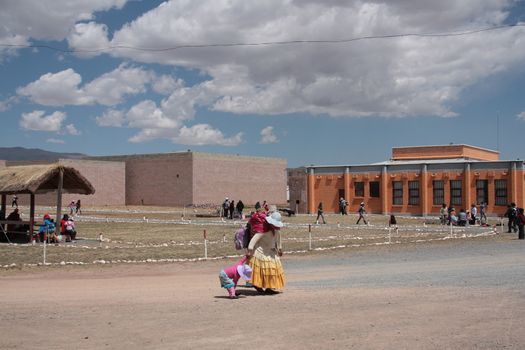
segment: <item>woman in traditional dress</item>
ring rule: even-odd
[[[248,248],[248,252],[251,257],[249,263],[252,270],[252,285],[260,292],[264,292],[268,294],[272,294],[279,293],[274,289],[282,289],[285,284],[284,272],[280,258],[282,255],[282,250],[280,234],[280,228],[284,226],[281,220],[281,216],[279,212],[274,212],[265,218],[263,233],[255,233],[250,242]]]

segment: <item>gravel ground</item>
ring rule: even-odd
[[[369,247],[358,251],[347,249],[309,256],[289,255],[283,257],[288,281],[283,293],[272,296],[260,296],[250,289],[238,288],[243,293],[238,300],[229,300],[218,285],[217,271],[234,260],[171,264],[68,267],[60,269],[10,271],[0,277],[0,294],[2,298],[2,311],[0,315],[0,349],[228,349],[236,347],[293,349],[523,349],[525,314],[525,242],[506,235],[470,240],[450,240],[431,243]]]

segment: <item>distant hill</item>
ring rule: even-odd
[[[77,159],[82,158],[87,156],[85,154],[77,153],[62,153],[47,151],[40,149],[29,149],[21,147],[0,147],[0,160],[15,161],[52,161],[60,159],[58,158],[67,159]]]

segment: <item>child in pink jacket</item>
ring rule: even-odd
[[[247,257],[243,257],[242,259],[238,261],[235,265],[230,266],[224,269],[220,272],[219,276],[221,287],[227,289],[230,298],[233,299],[237,298],[236,291],[235,289],[238,281],[241,277],[247,281],[251,280],[252,269],[247,263]]]

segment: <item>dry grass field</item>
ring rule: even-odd
[[[45,245],[45,263],[51,265],[84,265],[96,263],[125,263],[191,261],[203,259],[206,255],[209,260],[240,255],[242,251],[235,250],[233,240],[234,232],[246,223],[242,220],[225,220],[215,216],[215,209],[196,209],[153,207],[100,207],[96,208],[84,208],[82,214],[76,216],[78,238],[77,242]],[[479,227],[457,228],[451,233],[450,228],[439,225],[436,218],[425,219],[419,218],[398,217],[398,230],[388,227],[388,217],[380,215],[369,215],[370,225],[355,225],[357,215],[342,216],[329,213],[326,226],[314,224],[315,216],[310,215],[282,216],[286,225],[282,232],[284,249],[289,254],[319,253],[323,251],[349,247],[356,249],[366,246],[388,244],[401,244],[458,238],[467,238],[490,234],[492,229]],[[0,267],[21,268],[44,264],[44,244],[0,244]],[[52,208],[37,208],[37,218],[47,212],[54,213]],[[204,232],[207,239],[205,247]],[[28,211],[21,208],[23,213]]]

